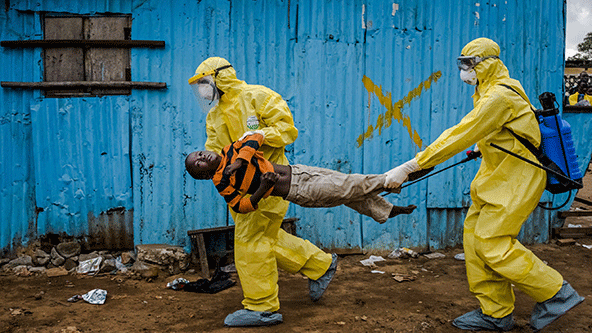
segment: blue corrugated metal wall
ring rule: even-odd
[[[122,219],[114,226],[96,227],[96,223],[108,223],[107,215],[102,222],[100,217],[112,208],[133,209],[129,152],[129,99],[123,96],[107,98],[41,98],[31,105],[32,142],[35,176],[36,206],[41,208],[37,220],[37,229],[39,233],[63,233],[79,236],[106,237],[96,234],[97,230],[108,229],[104,231],[112,235],[110,239],[131,235],[131,218]],[[115,245],[118,241],[109,241]]]
[[[35,95],[32,91],[8,91],[3,88],[0,92],[0,101],[2,108],[0,119],[0,148],[1,152],[0,167],[0,242],[0,248],[4,249],[27,242],[37,235],[36,224],[35,187],[34,164],[32,148],[32,131],[30,107]],[[8,50],[1,48],[2,65],[2,80],[25,81],[32,81],[37,80],[39,71],[36,63],[39,58],[39,51],[31,49],[16,50]],[[0,15],[0,39],[5,40],[11,40],[37,37],[36,30],[38,23],[33,15],[28,15],[12,10],[7,11],[1,10]]]
[[[45,99],[39,92],[3,88],[0,93],[3,109],[0,124],[2,142],[0,216],[5,222],[0,228],[0,248],[7,249],[49,232],[64,233],[83,237],[101,230],[107,240],[118,234],[133,235],[134,243],[168,243],[189,246],[186,230],[226,225],[229,221],[225,205],[209,182],[194,181],[184,173],[183,160],[188,152],[202,148],[205,141],[205,116],[199,110],[187,82],[200,62],[210,56],[225,56],[234,66],[240,79],[274,88],[289,102],[300,136],[287,150],[291,162],[330,168],[348,173],[381,173],[413,157],[447,128],[457,123],[471,108],[471,88],[459,81],[455,61],[464,43],[483,35],[499,42],[503,59],[513,77],[521,81],[532,101],[547,89],[561,96],[565,25],[564,1],[458,1],[453,4],[441,1],[211,1],[116,1],[84,2],[68,1],[11,1],[8,10],[0,13],[1,40],[42,39],[41,15],[43,11],[79,14],[122,13],[132,15],[132,40],[165,40],[165,49],[131,49],[132,81],[167,82],[168,90],[158,91],[133,90],[132,95],[95,98]],[[346,208],[306,209],[292,205],[288,215],[300,217],[298,234],[323,247],[360,248],[392,248],[399,245],[440,247],[460,244],[462,221],[470,200],[467,189],[478,167],[475,161],[403,190],[402,194],[387,196],[395,205],[416,204],[419,208],[411,215],[398,216],[382,226]],[[3,81],[42,81],[41,49],[1,49]],[[527,242],[546,241],[553,214],[537,211],[525,226],[521,238]],[[580,115],[573,127],[579,155],[589,156],[592,143],[577,136],[589,132],[587,115]],[[115,220],[107,213],[115,208],[125,212]]]

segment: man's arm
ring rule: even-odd
[[[253,133],[246,136],[241,140],[238,141],[233,144],[238,153],[237,159],[243,159],[248,162],[252,158],[255,153],[261,146],[264,140],[264,136],[260,133],[253,132]]]
[[[258,208],[258,203],[275,184],[279,178],[279,174],[272,172],[267,172],[261,176],[260,185],[259,187],[251,197],[246,198],[236,189],[229,184],[229,177],[223,177],[222,181],[217,184],[215,183],[217,189],[232,210],[238,213],[248,213],[254,211]]]
[[[249,162],[241,158],[237,158],[233,163],[229,165],[224,169],[223,174],[225,177],[229,177],[242,167],[246,166]]]
[[[261,176],[260,182],[260,186],[250,198],[253,207],[257,207],[258,203],[263,197],[275,184],[279,178],[279,174],[274,172],[267,172]]]
[[[259,129],[263,131],[265,138],[265,145],[273,147],[283,147],[294,142],[298,135],[298,131],[294,125],[293,116],[287,104],[278,93],[272,92],[272,95],[269,99],[266,105],[262,106],[258,113],[262,127]]]
[[[260,133],[253,132],[247,135],[232,144],[238,153],[236,160],[231,164],[226,167],[224,171],[224,176],[230,177],[233,174],[239,169],[246,166],[249,162],[255,153],[260,147],[265,137]]]

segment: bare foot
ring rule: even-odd
[[[406,207],[397,206],[393,206],[393,207],[389,215],[389,219],[390,218],[394,217],[400,214],[409,214],[413,212],[417,207],[414,205],[410,205]]]

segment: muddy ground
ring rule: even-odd
[[[464,262],[452,258],[462,249],[452,248],[440,252],[446,254],[445,258],[430,260],[424,257],[413,259],[389,259],[377,267],[386,274],[371,273],[369,268],[359,263],[368,256],[356,255],[341,257],[336,276],[320,302],[314,304],[309,300],[307,280],[301,276],[280,272],[280,300],[284,323],[273,327],[249,329],[255,332],[459,332],[449,323],[453,318],[476,308],[479,304],[469,293],[465,275]],[[119,275],[46,277],[42,276],[19,277],[6,275],[0,277],[0,332],[241,332],[245,329],[232,329],[223,327],[223,320],[228,313],[241,308],[242,293],[239,285],[216,294],[205,294],[167,289],[166,282],[173,280],[175,276],[152,281],[136,280]],[[542,332],[592,332],[592,251],[578,245],[562,246],[552,243],[529,246],[537,255],[559,271],[581,295],[586,297],[586,301],[552,324]],[[517,290],[515,317],[518,326],[512,332],[530,332],[527,319],[535,302]],[[102,305],[92,305],[84,302],[68,303],[67,299],[76,294],[82,294],[99,287],[108,291],[107,301]],[[392,272],[415,277],[413,281],[398,282],[393,279]],[[182,275],[190,281],[199,279],[199,275]],[[581,244],[592,244],[592,239],[580,239]]]
[[[461,332],[450,325],[452,319],[479,306],[468,290],[464,262],[452,258],[463,250],[459,247],[439,251],[447,256],[440,259],[415,258],[390,259],[377,265],[384,274],[373,273],[359,262],[369,255],[353,255],[340,257],[337,274],[321,301],[313,303],[309,300],[307,279],[299,275],[291,275],[280,271],[280,300],[284,323],[273,327],[247,329],[254,332]],[[79,276],[73,275],[57,277],[1,275],[0,280],[0,332],[244,332],[244,328],[234,329],[223,327],[223,320],[227,314],[241,308],[242,293],[239,284],[217,294],[204,294],[166,289],[166,283],[180,276],[161,278],[151,281],[134,279],[124,275]],[[592,332],[592,251],[579,244],[592,245],[592,238],[583,238],[576,245],[560,246],[553,241],[528,247],[543,260],[559,271],[586,300],[580,305],[541,332]],[[534,301],[517,290],[515,315],[517,325],[513,332],[531,332],[528,322]],[[83,294],[95,288],[105,289],[109,293],[104,305],[92,305],[81,301],[72,304],[66,300],[75,294]],[[592,201],[592,180],[588,171],[585,188],[577,196]],[[571,217],[565,223],[592,226],[592,217]],[[396,282],[393,278],[392,273],[411,276],[413,281]],[[199,275],[180,275],[192,281],[199,279]],[[592,209],[580,203],[574,203],[573,208]],[[386,253],[374,253],[388,258]],[[239,281],[234,272],[233,279]]]

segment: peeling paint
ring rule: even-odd
[[[362,6],[362,13],[361,17],[362,23],[362,29],[366,30],[365,17],[365,10],[366,8],[364,3]]]
[[[393,3],[392,6],[392,11],[391,16],[395,16],[395,15],[399,8],[399,4],[397,3]]]
[[[393,118],[400,123],[402,120],[404,126],[408,131],[410,137],[420,150],[423,146],[423,141],[417,132],[411,128],[411,123],[408,115],[403,115],[401,111],[404,106],[411,103],[411,101],[420,96],[422,92],[431,88],[431,82],[437,82],[442,75],[440,70],[431,74],[430,77],[408,93],[404,98],[392,103],[392,97],[390,92],[383,93],[382,86],[378,86],[373,83],[371,79],[364,75],[362,80],[370,98],[370,93],[375,94],[380,102],[387,110],[385,113],[379,115],[375,126],[369,125],[365,133],[361,134],[357,139],[358,147],[361,147],[365,139],[370,138],[377,128],[381,136],[383,127],[387,128],[391,126]]]

